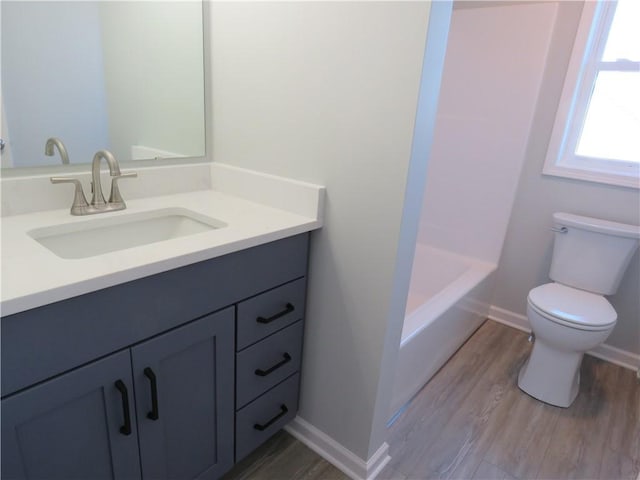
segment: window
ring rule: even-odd
[[[624,186],[640,188],[640,27],[640,1],[636,0],[585,2],[585,3],[556,118],[543,173],[553,175]]]

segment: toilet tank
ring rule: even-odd
[[[609,295],[615,293],[633,255],[638,247],[640,236],[640,227],[599,219],[564,213],[554,213],[553,218],[555,235],[552,261],[549,277],[556,282],[573,287],[604,295]]]

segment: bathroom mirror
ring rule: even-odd
[[[59,138],[67,149],[70,165],[90,162],[96,150],[109,149],[119,161],[168,158],[202,157],[205,153],[205,125],[203,35],[203,5],[201,0],[161,1],[2,1],[1,7],[2,79],[0,101],[2,112],[2,167],[38,167],[62,164],[60,148],[50,148],[52,156],[45,155],[45,144],[49,138]]]

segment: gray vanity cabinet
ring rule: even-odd
[[[149,479],[216,479],[233,465],[233,400],[234,310],[230,308],[196,321],[49,381],[2,401],[2,479],[140,479]]]
[[[233,465],[233,401],[234,311],[230,308],[182,327],[132,348],[132,360],[138,417],[138,432],[140,439],[140,457],[144,479],[216,479]]]
[[[117,478],[129,479],[140,478],[135,408],[133,410],[133,389],[129,351],[123,351],[31,388],[2,401],[2,479],[58,479],[97,480]],[[127,405],[129,423],[124,415],[123,405]],[[122,392],[115,386],[118,380],[124,388]],[[123,395],[128,397],[124,404]]]
[[[303,234],[145,277],[2,318],[1,354],[2,416],[1,479],[71,479],[214,480],[290,421],[296,415],[304,318],[309,235]]]

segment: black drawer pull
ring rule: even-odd
[[[124,425],[120,427],[119,432],[127,436],[131,434],[131,422],[129,406],[128,391],[125,384],[122,380],[118,380],[115,382],[115,386],[119,391],[122,398],[122,404],[124,419]]]
[[[267,370],[257,369],[254,371],[255,375],[262,376],[262,377],[266,376],[270,374],[274,371],[291,361],[292,357],[287,353],[285,352],[283,355],[283,360],[274,365],[268,369]]]
[[[256,318],[256,322],[263,324],[267,324],[272,322],[294,311],[295,307],[291,303],[287,303],[284,310],[272,316],[267,318],[260,316]]]
[[[262,425],[260,424],[254,424],[254,429],[258,430],[259,431],[263,431],[269,427],[279,419],[288,413],[288,408],[283,403],[280,407],[280,412],[266,423]]]
[[[156,375],[150,367],[146,367],[143,372],[146,377],[150,380],[151,394],[152,410],[147,413],[147,418],[155,421],[159,419],[158,399],[157,386],[157,382]]]

